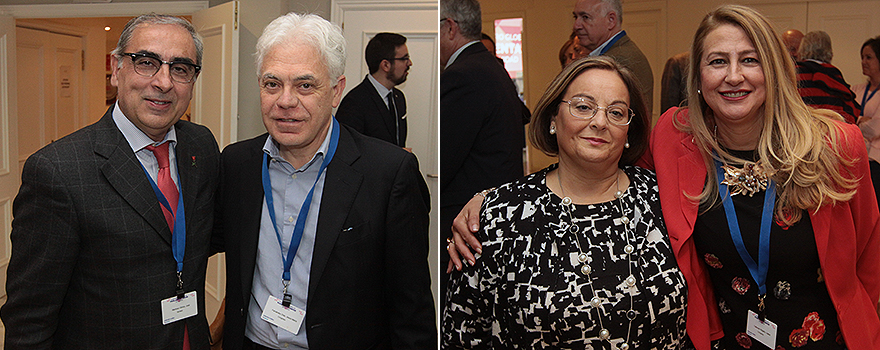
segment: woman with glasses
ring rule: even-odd
[[[559,158],[559,162],[529,176],[486,192],[480,215],[482,229],[476,234],[483,244],[474,264],[452,274],[442,323],[444,348],[529,349],[553,348],[638,349],[676,349],[684,336],[685,302],[685,281],[673,258],[659,206],[656,179],[652,172],[631,165],[646,151],[650,120],[632,73],[608,57],[589,57],[572,63],[557,76],[539,102],[529,126],[531,142],[544,152]]]

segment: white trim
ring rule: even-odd
[[[344,13],[348,10],[373,10],[377,11],[382,10],[438,10],[438,1],[414,0],[331,0],[331,22],[335,23],[341,26],[344,21]]]
[[[138,2],[90,4],[54,4],[32,5],[0,5],[0,14],[10,15],[16,18],[60,18],[83,17],[122,17],[135,16],[146,13],[155,12],[158,8],[162,14],[177,15],[189,15],[200,10],[208,8],[208,0],[192,0],[190,1],[178,1]]]

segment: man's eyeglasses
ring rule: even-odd
[[[404,61],[411,61],[411,59],[409,55],[406,55],[402,57],[386,58],[384,59],[391,61],[399,60]]]
[[[606,119],[610,122],[617,125],[629,125],[635,112],[624,105],[610,105],[606,107],[599,107],[594,101],[581,97],[574,97],[567,101],[560,101],[569,104],[569,111],[571,115],[577,118],[585,120],[590,120],[596,115],[599,110],[604,110],[606,115]]]
[[[122,53],[118,56],[126,56],[131,58],[136,73],[143,76],[152,77],[158,72],[163,64],[169,65],[169,72],[172,80],[179,83],[191,83],[200,70],[201,66],[187,62],[177,61],[170,62],[161,60],[148,54],[140,53]]]

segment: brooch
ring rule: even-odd
[[[730,165],[723,165],[722,168],[724,172],[724,178],[721,183],[729,186],[730,195],[745,194],[751,197],[755,193],[766,189],[769,184],[769,177],[759,161],[758,163],[746,162],[742,168],[738,168]]]

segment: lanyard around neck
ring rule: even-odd
[[[744,243],[731,196],[727,185],[722,183],[722,179],[724,179],[724,172],[720,161],[715,160],[718,177],[719,196],[721,196],[731,236],[737,251],[757,284],[759,289],[759,296],[766,295],[766,280],[769,268],[770,233],[775,202],[775,183],[771,178],[766,190],[763,205],[759,240],[758,259],[757,264],[747,250]]]
[[[621,38],[626,35],[626,31],[621,31],[616,35],[600,50],[599,55],[603,55]]]
[[[320,167],[316,178],[302,205],[297,218],[289,248],[286,257],[282,257],[284,268],[282,278],[286,285],[290,280],[290,269],[297,250],[301,241],[304,229],[306,219],[308,215],[315,187],[323,172],[334,156],[338,142],[340,126],[334,117],[333,122],[330,142],[327,153]],[[264,152],[262,164],[262,185],[270,219],[280,246],[283,252],[283,243],[281,235],[278,228],[275,213],[271,182],[268,170],[269,160],[268,155]]]
[[[184,258],[186,238],[185,211],[183,201],[183,194],[181,184],[179,167],[177,174],[178,201],[177,209],[174,213],[174,226],[172,230],[172,250],[174,258],[177,264],[177,272],[181,274]],[[168,201],[156,183],[152,178],[143,165],[141,164],[142,168],[147,175],[147,177],[161,205],[170,212],[173,212]]]

